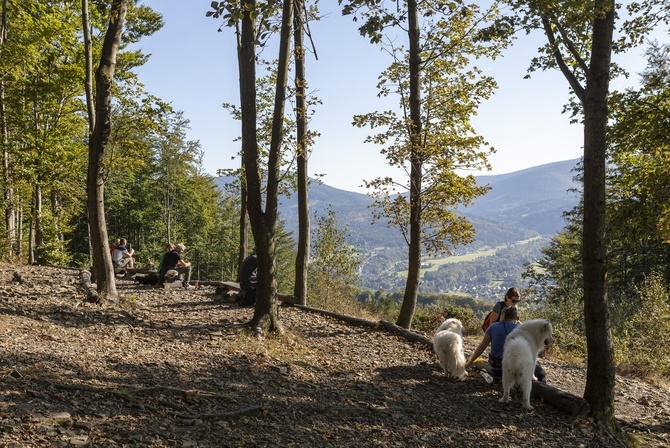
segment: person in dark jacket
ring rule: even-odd
[[[183,274],[184,278],[182,283],[184,288],[191,288],[190,282],[191,272],[191,262],[185,262],[182,257],[185,250],[185,245],[180,243],[176,245],[173,250],[165,254],[159,275],[159,284],[163,284],[165,275],[170,270],[176,270],[180,275]]]
[[[257,280],[257,267],[258,265],[256,251],[255,247],[251,250],[251,254],[244,259],[240,268],[240,288],[243,292],[241,302],[245,306],[252,306],[255,302],[255,291]]]

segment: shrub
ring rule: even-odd
[[[471,309],[462,307],[453,303],[453,298],[446,297],[438,300],[431,305],[417,308],[415,312],[413,324],[414,329],[426,332],[432,334],[445,319],[452,318],[458,319],[463,323],[464,329],[464,335],[471,335],[481,333],[481,323],[474,313]]]
[[[639,305],[634,313],[618,327],[614,329],[615,360],[619,369],[640,375],[663,376],[667,378],[670,374],[670,360],[667,355],[667,347],[670,342],[670,291],[660,275],[652,274],[644,279],[641,283],[633,288],[635,297],[630,300],[637,300]]]

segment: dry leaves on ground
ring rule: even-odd
[[[499,446],[504,447],[605,447],[614,444],[587,420],[572,418],[535,399],[533,412],[523,411],[517,394],[511,404],[499,404],[500,384],[489,384],[473,372],[463,382],[446,379],[429,349],[382,330],[359,327],[292,307],[280,308],[285,334],[259,340],[244,328],[253,311],[224,301],[212,287],[170,291],[144,286],[126,279],[116,282],[123,299],[117,306],[101,306],[85,303],[78,271],[53,268],[0,265],[0,447],[88,446],[99,447],[373,447]],[[670,399],[668,392],[630,379],[617,379],[617,415],[623,427],[643,438],[644,446],[669,446]],[[551,385],[578,394],[583,391],[584,369],[543,360]],[[473,349],[474,340],[467,339],[467,352]]]

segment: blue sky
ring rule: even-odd
[[[219,33],[220,21],[205,16],[211,2],[207,0],[143,0],[144,4],[163,14],[165,27],[152,36],[143,39],[138,46],[151,56],[146,66],[139,69],[139,76],[149,92],[169,102],[192,123],[187,138],[200,141],[204,154],[205,170],[214,175],[217,169],[239,167],[239,142],[232,141],[240,134],[239,126],[222,107],[223,102],[239,104],[237,63],[233,30],[225,28]],[[309,87],[321,101],[309,126],[321,133],[314,146],[309,168],[311,174],[325,174],[324,183],[350,191],[365,192],[362,181],[396,173],[379,153],[379,148],[363,142],[369,131],[351,126],[353,115],[389,108],[376,95],[377,76],[389,63],[388,56],[358,34],[357,24],[339,14],[336,1],[321,2],[320,9],[327,17],[310,25],[319,60],[308,54],[306,66]],[[514,46],[504,53],[504,57],[481,66],[498,81],[499,87],[492,99],[483,104],[474,122],[476,129],[497,151],[490,159],[493,170],[482,174],[500,174],[556,161],[578,158],[582,153],[582,127],[569,124],[569,116],[560,113],[570,94],[567,82],[559,72],[534,73],[531,79],[523,79],[530,61],[544,37],[521,35]],[[645,61],[631,53],[623,62],[633,74],[628,84],[633,83]],[[262,58],[269,60],[276,59],[276,54],[267,53]]]

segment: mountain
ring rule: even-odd
[[[574,181],[572,171],[580,159],[575,159],[537,166],[506,174],[475,176],[479,184],[487,184],[492,188],[485,196],[475,199],[474,204],[457,210],[472,222],[477,232],[477,244],[495,246],[506,243],[520,241],[536,235],[553,235],[564,226],[563,213],[573,208],[579,202],[578,194],[570,191],[580,186]],[[340,223],[346,226],[351,236],[351,243],[360,247],[365,251],[380,247],[405,247],[405,242],[397,229],[386,227],[385,223],[371,224],[373,220],[372,212],[369,207],[374,200],[365,194],[338,189],[313,180],[309,190],[309,205],[311,215],[323,215],[329,206],[336,212]],[[283,195],[279,199],[279,209],[282,219],[286,221],[286,229],[297,234],[297,194],[288,197]],[[216,180],[222,185],[231,182],[230,178],[221,177]]]
[[[487,184],[492,188],[486,195],[476,199],[474,204],[463,209],[464,215],[479,217],[502,224],[512,225],[534,230],[541,234],[554,234],[564,227],[563,212],[571,209],[580,201],[576,190],[581,188],[574,178],[573,169],[578,165],[579,159],[551,163],[506,174],[476,177],[478,184]]]

